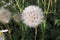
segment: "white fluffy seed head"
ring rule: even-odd
[[[22,15],[22,19],[24,23],[30,27],[37,27],[40,23],[41,25],[41,21],[42,22],[44,17],[44,13],[43,13],[42,9],[37,6],[32,5],[27,7],[23,10]]]
[[[3,32],[1,36],[0,34],[0,40],[5,40],[5,36]]]
[[[21,15],[17,13],[18,14],[14,14],[13,17],[13,18],[16,22],[20,22],[21,20]]]
[[[2,7],[1,9],[0,7],[0,22],[5,23],[9,23],[9,22],[11,18],[11,13],[6,9]]]

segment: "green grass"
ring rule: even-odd
[[[43,23],[39,25],[37,29],[38,29],[37,38],[37,40],[60,40],[60,26],[59,28],[60,24],[60,15],[58,11],[57,12],[57,7],[59,7],[59,4],[57,4],[57,0],[13,0],[12,3],[14,3],[4,8],[9,9],[9,11],[11,11],[13,16],[14,12],[15,13],[19,12],[20,14],[22,12],[24,8],[30,5],[36,5],[42,8],[44,12],[44,16],[45,16]],[[34,40],[34,28],[30,28],[24,24],[23,23],[22,21],[18,23],[16,22],[12,19],[11,20],[6,26],[6,24],[0,23],[0,29],[9,29],[10,31],[6,33],[5,32],[6,38],[6,40]],[[1,2],[3,0],[0,0],[0,7],[4,6],[5,4]],[[5,0],[6,3],[10,2],[8,1],[10,0]]]

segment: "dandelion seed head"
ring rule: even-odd
[[[11,18],[11,14],[8,10],[4,8],[0,8],[0,22],[5,23],[9,23],[9,22]]]
[[[24,23],[30,27],[37,27],[40,23],[41,25],[42,20],[43,22],[44,14],[41,8],[37,6],[32,5],[27,7],[23,10],[22,14],[22,18],[23,22]]]

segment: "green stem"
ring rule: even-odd
[[[37,27],[35,27],[35,36],[34,40],[36,40],[37,34]]]
[[[24,9],[24,4],[25,0],[22,0],[23,6]]]
[[[48,13],[50,6],[50,0],[49,1],[47,9],[47,13]]]
[[[46,21],[44,21],[42,25],[41,23],[41,28],[42,36],[41,40],[44,40],[45,33]]]
[[[44,11],[46,11],[46,0],[44,0]]]
[[[20,13],[22,11],[21,4],[20,6],[19,0],[14,0],[16,1],[16,5],[19,9]]]
[[[53,4],[53,0],[50,0],[51,6],[52,8]]]
[[[55,3],[54,8],[54,21],[58,19],[55,18],[56,10],[56,6],[57,0],[55,0],[54,3]],[[56,24],[55,22],[54,25]]]
[[[38,7],[40,4],[39,5],[40,2],[39,1],[41,0],[37,0]]]
[[[54,1],[55,4],[54,9],[54,13],[56,13],[56,6],[57,0]]]

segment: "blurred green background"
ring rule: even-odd
[[[36,40],[60,40],[60,0],[0,0],[0,7],[7,5],[6,6],[5,8],[9,10],[11,13],[12,11],[12,15],[19,12],[21,15],[21,13],[25,7],[29,6],[30,5],[36,5],[42,8],[44,12],[45,19],[42,24],[39,25],[37,29],[38,29],[37,32],[38,30],[37,35],[37,36]],[[6,40],[34,40],[34,32],[35,32],[34,28],[30,28],[23,23],[22,21],[18,22],[15,22],[13,19],[13,17],[8,24],[6,24],[0,23],[0,29],[8,29],[10,30],[6,33],[4,33],[5,35]],[[11,3],[10,4],[10,5],[7,4]],[[7,3],[4,3],[5,2]]]

